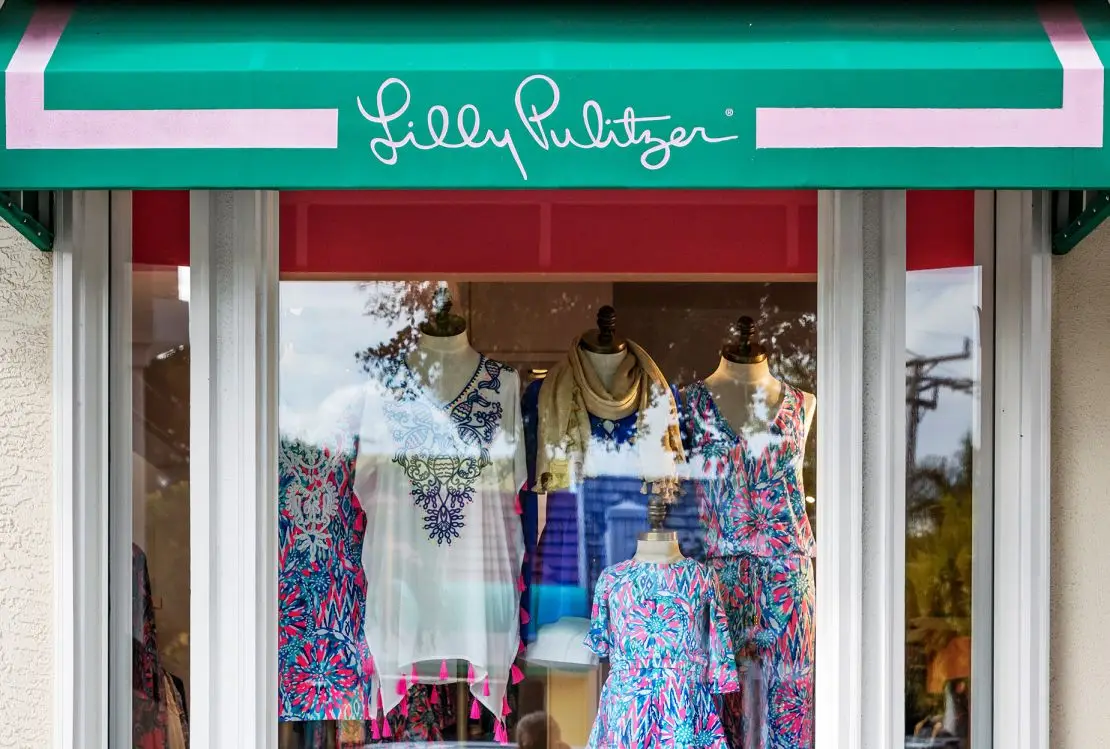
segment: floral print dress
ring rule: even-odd
[[[609,659],[610,670],[601,695],[599,711],[587,744],[592,749],[683,749],[689,747],[724,749],[728,746],[712,695],[738,690],[738,678],[727,620],[720,604],[717,577],[704,565],[690,558],[671,564],[654,564],[632,559],[606,568],[598,579],[592,609],[592,625],[585,644],[600,657]]]
[[[742,674],[740,692],[723,697],[722,716],[732,749],[812,749],[813,739],[815,620],[815,592],[812,561],[816,546],[806,511],[801,476],[806,431],[805,396],[801,391],[784,384],[782,404],[766,431],[757,435],[735,431],[722,416],[705,384],[697,381],[685,389],[690,463],[706,536],[707,564],[717,573],[722,585],[723,601]]]

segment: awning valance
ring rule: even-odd
[[[1110,10],[1104,2],[980,10],[942,5],[921,8],[813,9],[589,9],[461,7],[454,11],[323,4],[229,7],[185,4],[47,4],[8,0],[0,13],[0,57],[6,60],[0,184],[9,189],[242,187],[247,188],[766,188],[799,187],[1100,188],[1110,180],[1110,155],[1105,147],[1104,60],[1110,59]]]

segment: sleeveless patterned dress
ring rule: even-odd
[[[806,431],[805,401],[803,392],[784,384],[782,403],[768,430],[758,436],[736,431],[725,421],[705,384],[697,381],[685,389],[687,432],[690,443],[690,465],[706,536],[707,564],[717,572],[723,588],[724,604],[741,673],[741,691],[723,699],[722,714],[732,749],[810,749],[813,745],[815,594],[812,559],[815,553],[814,537],[805,509],[802,468]]]

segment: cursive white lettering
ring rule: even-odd
[[[551,127],[549,122],[559,110],[561,92],[555,81],[547,75],[535,74],[524,78],[515,90],[514,105],[520,122],[530,139],[543,151],[555,149],[639,149],[639,162],[647,170],[660,170],[669,163],[675,150],[685,148],[696,141],[711,144],[737,140],[739,135],[711,136],[703,125],[688,127],[671,125],[672,115],[641,116],[629,105],[618,118],[606,117],[601,104],[593,99],[586,100],[581,107],[581,130]],[[448,107],[437,103],[427,110],[424,126],[418,133],[413,120],[407,120],[405,132],[398,138],[396,134],[411,105],[411,92],[404,80],[394,77],[383,82],[377,92],[373,111],[368,111],[360,97],[355,100],[362,117],[381,127],[381,134],[370,139],[370,152],[384,165],[396,165],[401,148],[410,147],[424,151],[465,148],[478,149],[488,146],[507,150],[526,182],[528,174],[510,129],[483,128],[481,113],[475,104],[465,104],[457,110],[453,123]],[[402,96],[400,105],[389,109],[386,100],[391,91]],[[665,136],[656,131],[670,127]]]

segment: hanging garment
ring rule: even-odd
[[[530,642],[537,629],[565,617],[587,617],[596,582],[603,568],[633,557],[638,534],[648,529],[647,509],[650,496],[645,489],[636,437],[642,416],[636,411],[616,420],[587,414],[592,435],[583,461],[583,475],[571,489],[547,493],[544,529],[534,549],[529,549],[529,563],[525,565],[526,599],[530,620],[525,639]],[[680,497],[668,512],[664,527],[677,532],[681,550],[686,557],[700,558],[703,552],[697,501],[692,497]],[[529,486],[535,485],[539,391],[544,381],[531,382],[521,402],[528,456]],[[538,503],[534,491],[522,491],[526,539],[536,537],[537,511],[528,512]],[[671,397],[678,396],[672,388]]]
[[[806,509],[801,477],[806,426],[804,394],[785,384],[780,409],[765,434],[754,436],[735,432],[721,414],[704,383],[697,382],[684,390],[692,477],[698,496],[705,530],[707,563],[717,572],[738,661],[745,672],[740,692],[723,698],[722,715],[733,749],[810,749],[813,745],[813,709],[815,629],[814,618],[815,594],[812,566],[815,544]]]
[[[281,720],[314,721],[372,717],[374,701],[370,698],[372,659],[362,632],[366,603],[366,584],[361,561],[366,518],[352,491],[358,436],[338,422],[334,436],[324,439],[282,435],[279,445],[278,591],[279,597],[279,715]]]
[[[519,647],[521,568],[524,550],[516,496],[525,479],[519,376],[508,366],[482,356],[470,381],[456,397],[444,404],[427,391],[406,368],[377,376],[368,386],[359,435],[354,490],[368,517],[362,559],[367,581],[366,637],[375,662],[372,688],[386,714],[399,704],[412,683],[447,683],[460,672],[472,674],[470,689],[476,700],[500,718],[513,662]]]
[[[141,548],[132,544],[132,580],[133,592],[132,615],[132,673],[133,677],[132,702],[133,746],[139,749],[165,749],[167,745],[167,711],[166,696],[158,648],[153,603],[146,555]]]
[[[449,685],[431,685],[417,684],[409,688],[403,711],[399,706],[389,713],[387,720],[390,730],[383,730],[382,721],[344,721],[339,723],[338,738],[338,749],[360,749],[369,744],[397,742],[430,743],[441,743],[448,737],[447,731],[454,723],[454,688]]]
[[[632,559],[607,568],[599,578],[594,597],[591,628],[585,642],[600,658],[609,658],[610,671],[602,691],[597,716],[587,744],[593,749],[729,749],[712,695],[738,690],[737,675],[728,625],[718,597],[718,584],[712,572],[698,561],[687,559],[671,564],[651,564]]]
[[[185,716],[184,703],[170,675],[163,668],[162,673],[162,684],[167,700],[167,749],[188,749],[188,733],[187,720]]]

